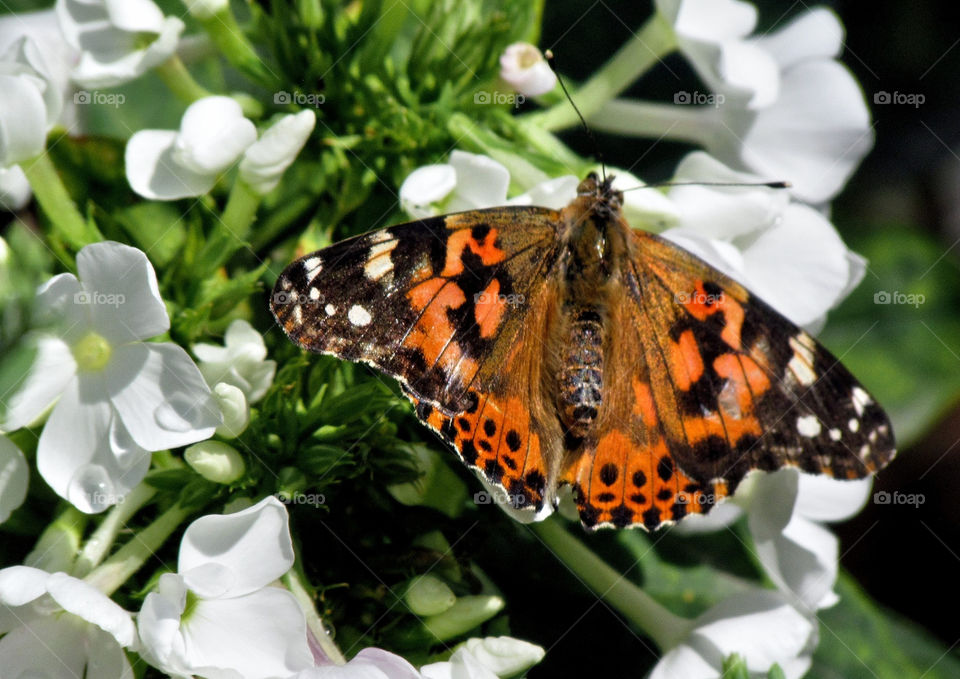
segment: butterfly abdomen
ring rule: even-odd
[[[602,402],[603,384],[603,361],[604,327],[602,315],[596,307],[574,307],[566,310],[570,319],[569,329],[564,344],[566,348],[561,360],[558,376],[558,407],[561,419],[567,430],[575,437],[584,437],[596,418]]]

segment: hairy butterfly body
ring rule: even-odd
[[[888,417],[847,370],[811,337],[731,279],[667,240],[630,228],[621,214],[622,195],[592,174],[579,185],[577,198],[561,211],[532,207],[493,208],[424,219],[351,238],[297,260],[278,278],[270,308],[287,335],[303,348],[369,364],[398,379],[420,418],[455,449],[463,461],[518,507],[544,516],[555,506],[560,488],[570,485],[585,528],[641,526],[649,531],[710,508],[733,491],[748,471],[790,466],[843,479],[861,478],[883,467],[896,453]]]

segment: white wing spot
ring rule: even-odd
[[[348,320],[355,326],[366,326],[371,322],[372,318],[369,312],[363,307],[359,305],[353,305],[348,312]]]
[[[374,233],[369,236],[369,243],[374,244],[379,243],[390,240],[394,240],[394,237],[389,233],[388,229],[385,229]]]
[[[832,441],[839,441],[842,437],[842,433],[840,429],[836,428],[829,429],[829,435]]]
[[[859,430],[860,424],[859,420],[855,419],[856,418],[851,418],[848,423],[848,427],[851,432],[855,433]]]
[[[870,397],[863,389],[858,386],[853,388],[852,396],[854,408],[858,416],[862,416],[866,405],[872,403],[872,399]]]
[[[795,353],[788,364],[788,371],[794,375],[799,383],[804,386],[809,386],[815,383],[817,377],[812,367],[814,362],[814,357],[810,338],[805,333],[801,333],[794,337],[790,337],[789,344]]]
[[[336,313],[336,309],[333,305],[328,303],[325,307],[325,311],[328,316],[332,316]]]
[[[807,438],[813,438],[820,434],[821,430],[821,424],[815,415],[805,415],[797,418],[797,429],[798,433]]]
[[[308,285],[312,283],[314,279],[322,270],[322,263],[320,257],[311,257],[303,261],[304,273],[306,278],[306,282]]]
[[[301,308],[299,304],[294,304],[292,311],[292,315],[295,322],[298,325],[302,324],[302,313]]]
[[[398,240],[383,242],[379,242],[375,244],[369,249],[368,258],[363,269],[368,280],[378,281],[384,276],[393,270],[394,267],[390,253],[397,247]]]
[[[309,296],[311,300],[315,301],[320,298],[320,292],[318,288],[312,287],[309,292]]]

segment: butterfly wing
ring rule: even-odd
[[[289,337],[306,349],[369,364],[400,380],[419,417],[452,445],[466,464],[482,473],[489,482],[504,489],[516,507],[542,509],[547,486],[547,442],[557,440],[555,418],[538,405],[543,339],[552,307],[549,276],[558,255],[557,232],[560,214],[544,208],[516,207],[473,211],[411,222],[352,238],[301,258],[287,268],[277,282],[271,302],[272,312]]]
[[[842,479],[862,478],[885,465],[895,454],[892,430],[886,415],[839,361],[811,337],[744,288],[697,257],[653,234],[631,231],[632,254],[611,314],[611,327],[624,329],[615,334],[609,365],[630,366],[631,370],[615,371],[595,429],[580,454],[570,455],[562,480],[574,486],[582,521],[587,527],[640,525],[650,530],[677,521],[689,513],[704,513],[735,488],[749,470],[770,471],[789,466]]]

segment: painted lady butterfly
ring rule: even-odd
[[[698,258],[656,235],[631,229],[621,214],[622,194],[592,174],[579,185],[577,198],[561,211],[535,207],[506,207],[465,212],[410,222],[351,238],[297,260],[278,279],[270,307],[288,336],[303,348],[369,364],[400,381],[419,418],[456,449],[461,459],[520,507],[543,515],[554,509],[561,486],[570,485],[585,528],[641,526],[651,531],[691,513],[706,513],[720,499],[732,493],[747,472],[792,466],[841,479],[862,478],[887,464],[896,453],[888,417],[842,365],[812,338],[738,284]]]

